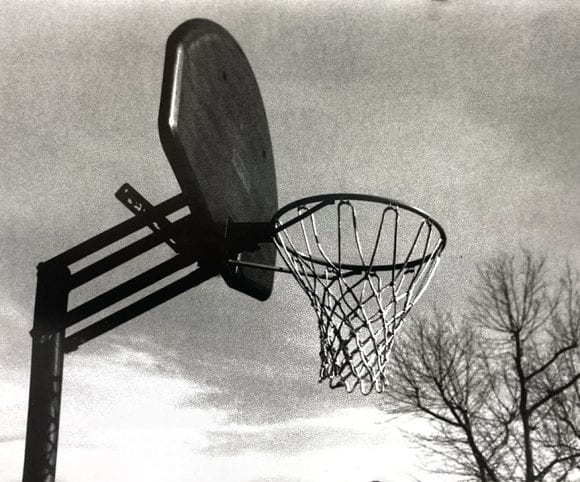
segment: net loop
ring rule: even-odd
[[[446,242],[446,235],[441,226],[426,213],[397,201],[379,197],[357,194],[328,194],[303,199],[287,205],[275,215],[273,222],[275,232],[274,241],[283,260],[308,297],[317,315],[320,340],[320,381],[328,380],[331,388],[344,387],[350,393],[358,386],[363,394],[383,392],[387,386],[388,358],[397,333],[405,317],[426,289],[435,271]]]

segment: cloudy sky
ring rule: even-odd
[[[580,267],[579,58],[580,4],[574,0],[393,0],[350,2],[162,1],[3,1],[0,19],[0,142],[1,146],[0,205],[0,480],[17,481],[22,475],[31,329],[36,265],[130,216],[113,194],[126,181],[156,204],[179,191],[158,139],[157,117],[165,42],[169,32],[186,19],[205,16],[225,26],[244,48],[260,84],[271,128],[281,205],[306,195],[339,191],[365,192],[398,199],[430,212],[447,229],[449,244],[431,288],[416,310],[425,312],[435,303],[446,308],[459,305],[478,263],[500,250],[515,251],[522,246],[547,255],[556,263],[568,259]],[[216,278],[66,356],[58,469],[59,481],[348,482],[438,480],[420,470],[425,461],[402,436],[399,428],[421,427],[416,420],[388,421],[377,407],[380,397],[348,394],[317,383],[318,361],[316,322],[306,297],[288,276],[279,275],[272,298],[262,304],[230,290]],[[161,247],[153,256],[71,296],[71,305],[77,304],[137,269],[151,266],[166,253]]]

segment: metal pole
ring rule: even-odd
[[[67,311],[70,271],[67,266],[50,262],[39,264],[37,275],[37,285],[32,340],[31,371],[23,482],[54,482],[55,478],[60,412],[64,350],[64,330],[56,332],[53,329],[61,323]]]

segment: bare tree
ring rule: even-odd
[[[437,471],[462,476],[468,480],[489,481],[565,481],[580,464],[580,293],[577,272],[567,268],[558,281],[551,282],[544,260],[523,252],[521,262],[506,254],[494,259],[479,269],[479,283],[466,311],[458,321],[451,314],[435,311],[432,318],[416,319],[405,327],[392,354],[391,383],[381,406],[390,414],[412,413],[428,419],[432,424],[430,433],[412,434],[425,449],[442,456],[444,463]]]

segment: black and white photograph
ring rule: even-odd
[[[102,0],[2,0],[0,6],[0,482],[580,482],[580,2],[576,0]]]

